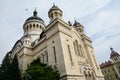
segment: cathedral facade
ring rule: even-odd
[[[70,22],[66,23],[63,19],[62,17],[63,13],[61,9],[54,5],[49,9],[48,14],[50,20],[49,24],[46,26],[43,20],[39,17],[38,17],[36,9],[33,13],[33,16],[29,17],[25,22],[23,26],[24,33],[22,37],[16,42],[12,50],[11,51],[11,58],[14,58],[14,55],[17,54],[19,63],[20,70],[23,74],[27,67],[34,59],[39,58],[43,64],[44,63],[50,65],[55,69],[58,69],[61,75],[60,76],[61,80],[104,80],[101,70],[96,59],[94,49],[92,45],[92,41],[90,39],[84,32],[84,27],[78,22],[76,20],[73,26]]]

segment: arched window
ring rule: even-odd
[[[35,24],[33,24],[33,29],[35,29]]]
[[[33,24],[33,27],[35,27],[35,24]]]
[[[80,56],[84,57],[84,54],[82,46],[80,44],[78,45],[79,51]]]
[[[53,14],[51,14],[51,18],[53,18]]]
[[[57,12],[55,12],[55,16],[58,16]]]
[[[49,52],[45,51],[46,57],[46,61],[48,64],[48,53]]]
[[[25,29],[25,33],[27,31],[27,27],[25,27],[24,31]]]
[[[36,26],[38,30],[39,25],[37,24]]]
[[[45,56],[42,52],[41,57],[42,55],[42,61],[44,64],[44,56]]]
[[[56,63],[57,63],[57,59],[55,46],[54,45],[53,50],[55,62]]]
[[[36,26],[38,27],[38,23]]]
[[[28,24],[27,26],[27,32],[28,30]]]
[[[78,41],[76,40],[73,42],[74,46],[75,52],[77,56],[80,56],[80,52],[78,46]]]
[[[84,70],[84,74],[85,80],[87,80],[87,74]]]
[[[68,46],[67,44],[68,50],[68,51],[71,63],[72,67],[74,65],[71,53],[70,48],[69,44]]]
[[[40,24],[40,28],[41,30],[41,26]]]
[[[95,76],[93,72],[91,73],[92,79],[93,80],[95,80]]]

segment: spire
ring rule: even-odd
[[[114,51],[112,47],[110,45],[110,50],[113,51]]]
[[[80,23],[78,22],[74,19],[75,23],[74,21],[74,26],[78,26],[79,25],[80,27]]]
[[[75,24],[77,22],[75,18],[74,17]]]
[[[111,59],[117,56],[120,56],[115,50],[114,52],[114,49],[110,46],[111,53],[110,56]]]
[[[53,7],[55,7],[55,3],[53,1]]]
[[[33,16],[37,16],[36,6],[35,9],[33,13]]]

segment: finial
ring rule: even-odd
[[[36,7],[34,8],[35,10],[36,12]]]
[[[76,25],[77,21],[74,17],[74,19]]]
[[[28,11],[27,7],[25,10]]]
[[[113,49],[110,44],[110,50],[113,51]]]
[[[76,19],[74,18],[75,23],[76,21]]]
[[[53,1],[53,7],[55,7],[55,3]]]
[[[74,26],[76,26],[77,22],[75,18],[74,19],[75,23],[74,21]]]
[[[35,9],[33,13],[33,16],[37,16],[36,6]]]

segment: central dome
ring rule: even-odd
[[[33,13],[33,16],[29,17],[25,22],[36,20],[40,21],[44,23],[44,22],[41,18],[37,16],[37,12],[36,9]]]
[[[33,41],[39,37],[39,36],[45,28],[45,26],[44,22],[41,18],[37,16],[37,12],[35,9],[33,12],[33,16],[32,16],[27,19],[26,20],[23,26],[24,31],[24,35],[30,35]]]

